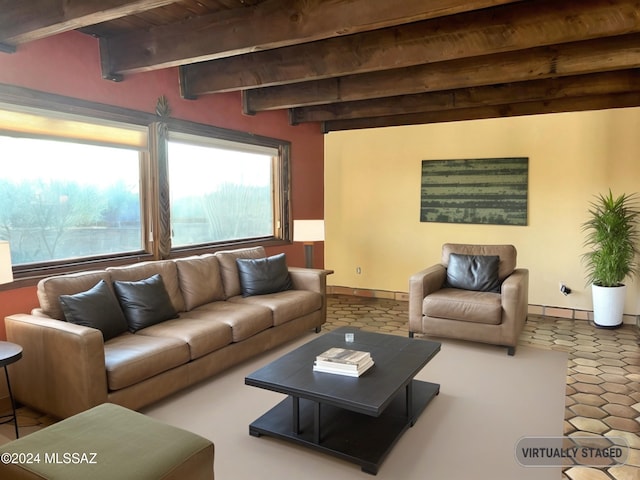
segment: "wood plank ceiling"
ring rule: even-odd
[[[324,132],[330,131],[570,111],[640,106],[640,0],[397,0],[135,0],[0,0],[0,51],[18,56],[24,43],[74,29],[98,37],[104,81],[124,81],[137,72],[180,66],[180,95],[192,99],[221,92],[241,91],[245,114],[288,108],[291,123],[319,122]]]

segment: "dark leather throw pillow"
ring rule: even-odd
[[[244,259],[240,258],[236,259],[239,275],[241,287],[241,292],[243,297],[272,293],[292,289],[292,284],[286,263],[286,258],[284,253],[269,257],[253,259]]]
[[[76,324],[99,329],[102,333],[105,341],[115,337],[127,331],[128,327],[127,322],[116,297],[105,281],[101,279],[96,285],[87,291],[71,295],[60,295],[59,299],[66,321]]]
[[[114,281],[114,288],[131,332],[135,332],[146,327],[174,318],[178,316],[167,292],[162,278],[158,273],[146,279],[137,281]]]
[[[450,254],[447,272],[446,285],[452,288],[457,288],[467,290],[489,292],[500,292],[500,282],[498,275],[499,263],[499,256],[466,255],[458,254]]]

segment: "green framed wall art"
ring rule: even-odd
[[[528,157],[509,157],[501,158],[434,160],[422,160],[420,222],[426,222],[510,225],[527,225],[528,181]]]

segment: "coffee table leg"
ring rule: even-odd
[[[313,439],[314,443],[319,444],[320,442],[320,414],[321,404],[318,402],[314,402],[314,437]]]
[[[291,396],[292,402],[292,429],[294,434],[297,435],[301,433],[300,426],[300,418],[299,397],[295,396]],[[319,445],[320,441],[320,403],[314,402],[314,421],[313,442]]]
[[[413,379],[406,385],[406,412],[408,421],[410,426],[414,426],[413,411]]]
[[[299,425],[300,421],[299,410],[299,397],[292,396],[292,401],[293,409],[292,413],[293,417],[292,416],[293,433],[297,435],[297,434],[301,433]]]

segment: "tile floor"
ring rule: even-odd
[[[605,468],[576,467],[563,469],[562,480],[640,480],[640,332],[637,327],[627,325],[615,330],[605,330],[596,328],[586,321],[530,315],[518,344],[539,348],[568,351],[567,379],[564,428],[565,435],[608,435],[625,437],[630,445],[630,453],[626,466]],[[328,322],[323,328],[329,330],[343,326],[352,326],[368,330],[407,336],[408,303],[403,301],[341,295],[328,295]],[[52,423],[53,419],[22,407],[19,411],[20,436],[25,435]],[[0,435],[10,439],[14,438],[13,425],[0,425]]]

